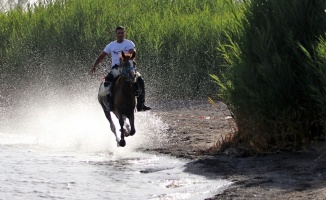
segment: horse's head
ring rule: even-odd
[[[136,64],[136,61],[135,63],[134,59],[136,55],[136,52],[131,53],[133,54],[125,53],[122,51],[120,58],[122,62],[122,66],[126,68],[135,68]]]

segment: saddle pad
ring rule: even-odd
[[[99,88],[99,90],[98,95],[101,96],[107,96],[109,93],[109,87],[106,87],[104,86],[104,82],[102,82]]]

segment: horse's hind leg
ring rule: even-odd
[[[126,144],[125,140],[124,139],[125,133],[124,126],[125,118],[121,116],[119,118],[119,122],[121,129],[121,139],[119,143],[120,146],[124,147]]]

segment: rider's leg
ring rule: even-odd
[[[143,111],[150,110],[151,108],[145,105],[145,90],[144,81],[142,77],[140,75],[137,79],[138,90],[137,105],[137,110],[139,111]]]

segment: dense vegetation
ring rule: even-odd
[[[309,144],[313,141],[320,139],[325,139],[326,127],[326,36],[326,4],[324,0],[293,0],[289,1],[279,0],[252,0],[245,5],[244,16],[239,22],[237,27],[228,31],[229,39],[227,44],[221,46],[222,55],[226,60],[223,76],[213,76],[223,89],[220,95],[229,106],[233,113],[238,126],[238,132],[232,141],[258,151],[268,151],[285,148],[298,148]]]
[[[127,38],[133,40],[137,47],[137,59],[141,72],[147,82],[148,96],[154,100],[201,98],[217,94],[230,107],[239,130],[230,142],[257,151],[267,151],[291,147],[299,148],[321,138],[325,139],[326,123],[326,33],[325,0],[254,0],[246,1],[224,0],[144,0],[140,1],[120,0],[56,0],[24,9],[18,7],[0,15],[0,82],[2,86],[0,97],[5,90],[9,91],[4,95],[9,95],[13,88],[21,88],[42,82],[59,86],[65,86],[77,82],[84,86],[95,80],[88,73],[96,57],[109,41],[114,40],[114,28],[121,24],[127,28]],[[219,86],[212,84],[208,74],[212,76]],[[102,69],[107,67],[103,64]]]
[[[216,0],[147,0],[141,1],[119,0],[56,0],[34,6],[30,6],[27,10],[19,7],[5,13],[0,13],[0,41],[1,71],[6,71],[6,77],[20,77],[19,81],[33,80],[37,77],[41,78],[48,75],[65,85],[72,79],[76,80],[80,75],[85,74],[89,71],[93,62],[108,42],[115,39],[114,30],[119,24],[127,28],[127,38],[133,40],[137,47],[137,59],[141,72],[147,82],[148,93],[150,97],[157,97],[161,99],[182,98],[194,98],[206,96],[214,91],[215,86],[208,77],[208,73],[218,73],[220,60],[217,56],[217,48],[224,29],[231,24],[231,14],[228,4],[232,1]],[[84,77],[79,81],[85,81]]]

